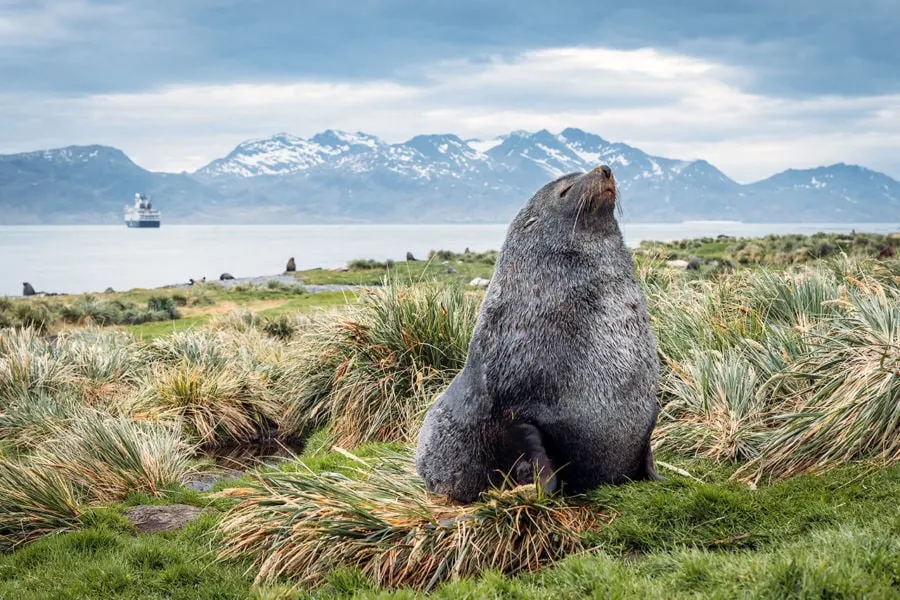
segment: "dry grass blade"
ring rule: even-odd
[[[490,568],[508,574],[536,570],[557,559],[582,549],[581,533],[599,526],[607,518],[586,505],[543,496],[530,487],[492,491],[476,504],[463,507],[450,505],[427,494],[420,479],[415,474],[411,457],[405,455],[387,455],[379,462],[348,473],[274,473],[257,475],[251,487],[227,492],[241,501],[223,517],[224,547],[219,557],[250,557],[259,569],[257,583],[286,577],[305,585],[317,585],[334,567],[356,567],[379,584],[388,587],[406,586],[427,590],[448,579],[474,575]]]

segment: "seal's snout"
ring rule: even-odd
[[[617,198],[617,190],[615,180],[611,168],[607,165],[600,165],[591,170],[587,175],[589,180],[587,188],[589,191],[589,197],[594,206],[614,205]]]

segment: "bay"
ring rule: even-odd
[[[282,273],[289,258],[294,257],[298,269],[344,266],[350,260],[360,258],[404,260],[408,250],[421,260],[433,249],[482,251],[501,248],[508,224],[477,225],[164,225],[158,229],[132,229],[122,226],[0,226],[0,296],[19,295],[26,280],[39,291],[63,293],[99,292],[109,287],[120,291],[135,288],[149,288],[201,279],[216,280],[223,271],[239,277]],[[627,245],[636,246],[643,240],[667,241],[724,234],[751,237],[773,234],[829,232],[892,232],[900,230],[900,224],[754,224],[734,222],[689,222],[660,224],[624,223],[622,229]]]

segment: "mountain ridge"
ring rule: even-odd
[[[401,143],[388,143],[369,133],[327,129],[307,139],[282,131],[271,136],[246,140],[223,156],[190,173],[160,173],[142,169],[119,149],[98,145],[74,146],[0,156],[0,224],[27,223],[121,222],[121,209],[137,191],[149,193],[163,213],[164,222],[258,223],[263,222],[430,222],[434,223],[507,222],[537,188],[559,175],[606,163],[612,167],[620,188],[625,221],[672,222],[687,220],[739,220],[751,222],[900,221],[900,183],[883,173],[841,162],[809,169],[788,169],[752,183],[739,184],[706,160],[687,160],[651,155],[635,147],[569,126],[560,132],[515,130],[491,140],[465,139],[451,132],[416,135]]]

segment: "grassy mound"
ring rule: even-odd
[[[354,567],[380,586],[431,589],[441,582],[493,570],[506,574],[534,571],[566,555],[584,549],[580,535],[607,519],[604,515],[571,497],[564,502],[544,496],[534,486],[492,491],[480,503],[467,507],[453,506],[427,494],[409,456],[393,454],[366,465],[346,472],[317,472],[269,473],[257,475],[250,486],[226,491],[227,496],[240,502],[224,516],[221,526],[224,537],[220,558],[250,557],[259,569],[257,582],[273,582],[285,576],[307,585],[318,585],[336,567]]]

